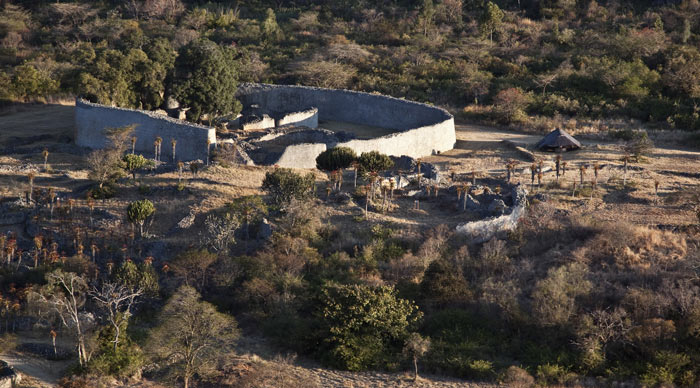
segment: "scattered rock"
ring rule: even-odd
[[[349,193],[345,192],[340,192],[335,195],[335,199],[337,203],[344,204],[345,204],[349,203],[352,199],[351,195]]]
[[[196,213],[194,209],[190,209],[190,211],[188,215],[178,222],[177,226],[181,229],[187,229],[191,227],[194,223],[196,217]]]
[[[532,197],[532,199],[541,202],[547,202],[549,198],[550,197],[546,194],[542,193],[538,193]]]
[[[488,208],[488,210],[491,214],[501,216],[499,215],[503,215],[507,207],[504,201],[500,199],[494,199],[490,204]]]
[[[466,204],[466,208],[469,210],[473,211],[477,211],[481,210],[481,206],[480,202],[471,196],[472,195],[467,194]]]
[[[21,381],[21,375],[11,367],[4,361],[0,360],[0,388],[11,388],[19,385]]]

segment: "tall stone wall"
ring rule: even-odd
[[[350,147],[357,152],[377,151],[393,156],[407,155],[413,157],[421,157],[453,149],[456,139],[453,116],[443,109],[424,104],[386,96],[353,91],[294,86],[269,85],[265,84],[241,84],[237,94],[244,106],[256,104],[267,109],[277,111],[292,111],[303,110],[310,106],[318,108],[318,119],[337,121],[394,129],[395,133],[370,139],[358,139],[332,144],[325,144],[327,148],[338,146]],[[289,160],[315,159],[319,152],[314,154],[297,155]],[[299,151],[310,152],[307,148]],[[310,166],[311,161],[303,163]]]
[[[311,128],[318,128],[318,108],[312,108],[303,111],[293,112],[285,114],[276,121],[276,126],[278,127],[286,125],[303,126]]]
[[[106,144],[105,129],[132,125],[136,125],[133,134],[137,139],[136,144],[136,151],[146,155],[152,155],[154,151],[154,141],[159,135],[163,140],[161,155],[162,161],[171,160],[172,150],[171,139],[177,140],[176,151],[176,159],[185,161],[189,160],[206,159],[207,155],[207,138],[212,148],[216,142],[216,133],[214,128],[199,125],[175,119],[148,111],[120,108],[91,103],[80,99],[76,101],[75,117],[76,129],[76,145],[92,148],[103,148]]]

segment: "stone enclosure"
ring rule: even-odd
[[[265,159],[266,164],[274,164],[284,167],[314,168],[316,156],[325,150],[337,146],[349,147],[359,153],[371,151],[378,151],[391,156],[401,156],[422,157],[450,150],[454,147],[456,140],[453,116],[443,109],[424,104],[376,94],[351,91],[307,87],[258,84],[244,84],[239,87],[237,96],[244,106],[257,106],[269,112],[317,112],[317,121],[331,121],[389,129],[391,133],[366,139],[356,139],[349,133],[319,132],[315,137],[310,134],[306,137],[281,148],[277,144],[272,147],[257,140],[252,143],[263,150],[270,149]],[[296,123],[313,128],[313,118],[311,122],[299,120]],[[299,119],[308,119],[308,114],[300,115]]]
[[[351,148],[357,152],[377,151],[393,156],[423,157],[452,149],[456,141],[453,116],[443,109],[424,104],[381,95],[343,90],[259,84],[241,84],[236,95],[246,108],[254,107],[255,113],[249,119],[237,118],[228,122],[244,133],[232,135],[234,143],[241,143],[240,152],[253,152],[255,163],[300,168],[313,168],[318,154],[331,147],[342,146]],[[207,139],[211,148],[215,148],[218,141],[215,128],[190,123],[153,112],[100,105],[77,99],[75,112],[77,145],[92,148],[105,147],[105,129],[135,124],[136,150],[145,154],[152,154],[156,137],[160,136],[165,144],[162,159],[167,161],[171,152],[170,139],[177,140],[176,156],[180,160],[204,160],[207,156]],[[386,133],[360,139],[349,133],[339,131],[333,132],[319,128],[319,121],[331,121],[380,128]],[[270,132],[258,137],[248,137],[245,132],[254,130]]]

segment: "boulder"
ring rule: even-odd
[[[481,203],[470,195],[466,193],[467,197],[466,202],[466,207],[468,210],[475,211],[480,211],[482,208]]]
[[[12,388],[19,385],[21,381],[21,375],[5,362],[0,360],[0,388]]]
[[[490,204],[488,208],[489,213],[499,216],[504,214],[507,207],[505,203],[502,199],[494,199]]]

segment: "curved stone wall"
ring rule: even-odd
[[[267,110],[276,111],[302,111],[311,106],[318,108],[318,119],[394,129],[396,133],[369,139],[357,139],[330,144],[326,143],[326,147],[343,146],[349,147],[358,152],[377,151],[393,156],[422,157],[453,149],[456,139],[453,117],[446,110],[429,105],[386,96],[353,91],[294,86],[259,84],[242,84],[239,88],[237,96],[244,106],[256,104]],[[285,150],[287,157],[275,164],[285,167],[297,167],[315,165],[315,158],[323,147],[296,147],[306,155],[292,155],[295,149]],[[288,165],[287,161],[301,162],[305,158],[309,160],[296,165]]]
[[[154,141],[159,136],[163,139],[161,161],[171,161],[171,139],[177,140],[176,151],[176,159],[181,160],[205,160],[207,156],[207,138],[210,142],[210,148],[216,143],[216,133],[214,128],[191,123],[148,111],[120,108],[92,103],[77,98],[75,112],[76,134],[76,145],[92,148],[103,148],[106,144],[105,129],[132,125],[136,125],[133,134],[137,139],[135,149],[140,153],[147,155],[152,155],[154,151]]]
[[[279,127],[287,125],[299,126],[303,126],[311,128],[318,128],[318,109],[314,107],[309,109],[301,111],[293,112],[284,114],[280,118],[276,120],[276,126]]]

